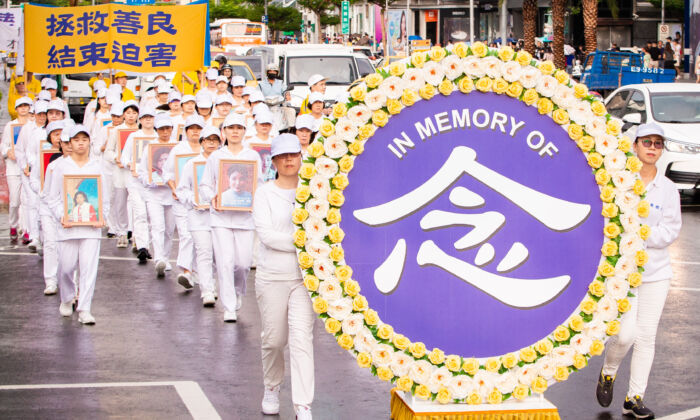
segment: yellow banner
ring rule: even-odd
[[[25,9],[25,69],[38,73],[57,74],[76,73],[110,69],[116,69],[137,72],[191,71],[202,67],[204,55],[206,23],[206,4],[198,4],[179,6],[131,6],[116,4],[76,7],[45,7],[26,4]]]

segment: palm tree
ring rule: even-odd
[[[566,60],[564,54],[564,38],[565,12],[566,0],[552,0],[553,37],[552,48],[554,56],[554,63],[556,67],[562,69],[566,68]]]
[[[582,0],[582,9],[584,28],[585,52],[590,53],[594,52],[597,48],[597,28],[598,6],[598,0]]]
[[[525,50],[534,55],[535,51],[536,21],[537,23],[537,0],[523,0],[522,10],[523,16],[524,42],[524,46]]]

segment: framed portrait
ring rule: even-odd
[[[134,137],[132,144],[132,154],[131,171],[133,176],[138,176],[136,166],[140,161],[144,151],[147,147],[150,142],[156,139],[156,137]]]
[[[118,151],[118,158],[121,158],[121,154],[123,151],[127,140],[129,135],[137,131],[136,129],[119,129],[117,132],[119,144]]]
[[[12,124],[11,127],[13,138],[13,142],[11,145],[13,151],[18,140],[19,134],[23,125],[21,124]]]
[[[149,183],[155,184],[160,186],[165,185],[163,170],[169,154],[176,145],[173,143],[148,143],[148,157]]]
[[[184,131],[184,124],[178,124],[177,127],[176,136],[176,140],[181,142]]]
[[[193,180],[194,188],[193,186],[194,199],[193,197],[194,204],[197,209],[207,209],[210,207],[208,203],[202,203],[199,196],[199,183],[203,176],[206,161],[201,162],[193,162]]]
[[[191,159],[199,155],[198,153],[192,153],[188,154],[175,155],[175,180],[176,186],[179,182],[180,177],[183,172],[185,164]]]
[[[262,167],[263,181],[266,182],[272,179],[275,179],[276,171],[272,165],[271,150],[271,144],[267,143],[249,143],[248,145],[251,149],[257,151],[261,159]]]
[[[46,171],[49,164],[53,161],[61,157],[62,155],[61,151],[56,148],[52,148],[48,149],[42,149],[40,152],[40,168],[41,170],[40,175],[41,189],[43,190],[45,179]]]
[[[101,126],[103,127],[108,125],[111,121],[111,119],[102,119],[100,122]]]
[[[217,200],[218,206],[217,210],[222,210],[245,211],[252,212],[255,187],[257,183],[257,172],[258,174],[257,162],[241,160],[227,160],[225,159],[220,161],[219,166]]]
[[[70,227],[75,226],[92,226],[99,223],[103,223],[103,215],[102,208],[103,198],[102,186],[100,180],[100,175],[64,175],[64,223]]]
[[[223,123],[225,119],[225,117],[219,117],[217,118],[212,118],[212,126],[219,128],[221,128],[221,126]]]

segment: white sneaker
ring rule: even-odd
[[[60,304],[59,309],[60,314],[64,317],[70,317],[73,313],[73,307],[74,301],[68,301],[70,302]]]
[[[237,316],[235,312],[224,311],[224,322],[236,322],[237,320]]]
[[[238,311],[240,310],[242,306],[242,302],[243,300],[241,295],[239,295],[237,296],[236,311]]]
[[[43,293],[45,294],[43,295],[52,295],[56,294],[58,290],[57,285],[58,284],[52,283],[48,283],[45,288]]]
[[[295,406],[296,415],[296,419],[299,420],[312,420],[311,408],[306,406],[300,405],[299,406]]]
[[[170,271],[174,268],[173,267],[170,262],[167,262],[166,260],[166,266],[165,271]]]
[[[86,311],[81,311],[80,313],[79,311],[79,315],[78,319],[81,324],[88,325],[94,325],[96,321],[95,319],[90,312]]]
[[[38,240],[34,239],[28,244],[28,248],[30,252],[37,252],[37,248],[40,246],[40,242]]]
[[[214,307],[216,302],[216,299],[213,293],[210,292],[206,293],[202,296],[203,307]]]
[[[279,414],[279,400],[280,386],[275,386],[277,387],[271,388],[265,387],[263,400],[262,401],[262,410],[263,414],[270,415],[274,415]]]
[[[191,279],[191,274],[189,273],[182,272],[178,274],[177,279],[178,283],[186,289],[189,290],[193,288],[193,285]]]
[[[128,245],[128,239],[126,235],[121,235],[117,237],[117,247],[120,248],[126,248]]]
[[[164,277],[166,269],[166,262],[161,260],[156,263],[155,268],[157,275],[157,277]]]

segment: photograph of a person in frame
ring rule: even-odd
[[[154,148],[152,159],[152,182],[156,184],[164,184],[163,173],[163,169],[167,160],[169,154],[172,149],[171,147],[164,147],[162,148]]]
[[[73,197],[73,207],[69,215],[69,220],[76,223],[81,222],[96,222],[98,221],[96,212],[94,207],[88,200],[87,194],[82,191],[77,191]]]
[[[253,202],[253,188],[252,181],[254,176],[252,172],[256,169],[254,165],[238,164],[230,164],[226,170],[226,180],[228,184],[228,188],[222,192],[221,199],[221,207],[237,207],[252,208]]]

